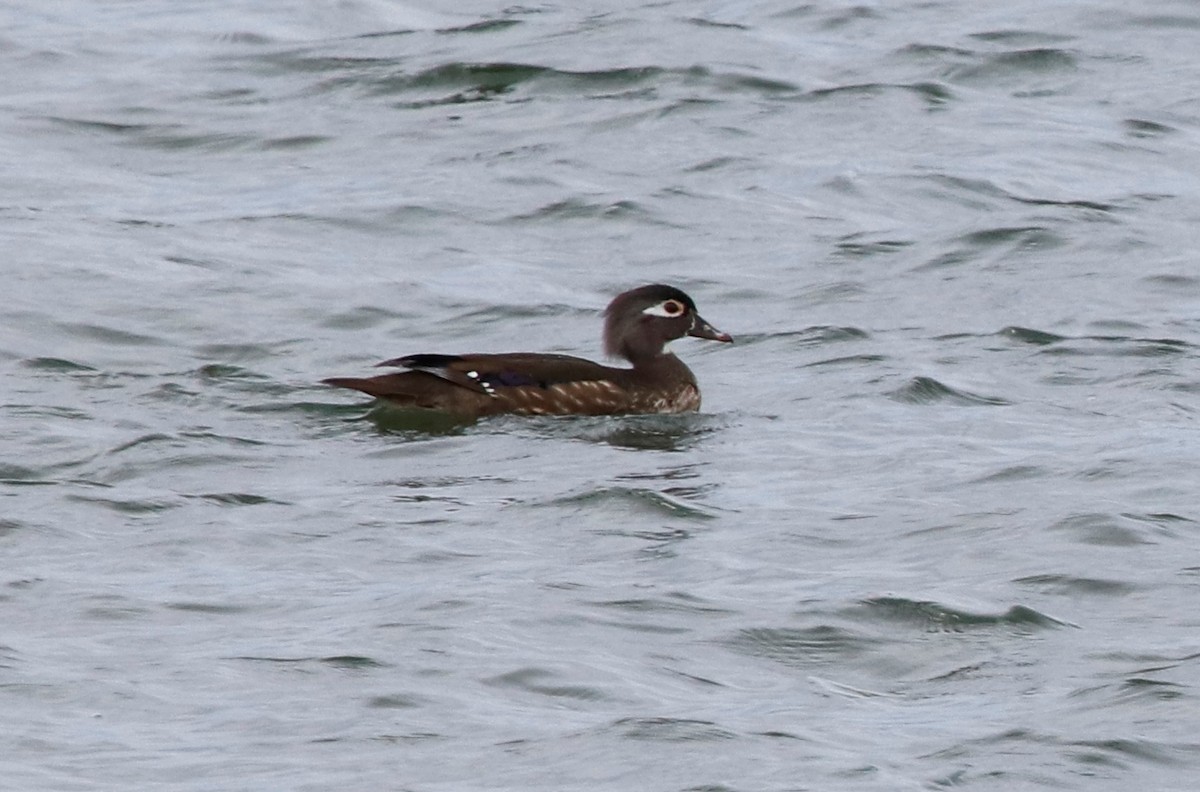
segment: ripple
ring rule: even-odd
[[[837,255],[850,259],[865,258],[881,255],[892,255],[901,252],[915,244],[910,240],[892,240],[884,239],[865,241],[861,239],[861,234],[855,234],[835,244]]]
[[[1043,574],[1017,578],[1012,582],[1036,589],[1044,593],[1061,596],[1121,596],[1135,591],[1137,587],[1122,581],[1098,578],[1079,577],[1063,574]]]
[[[8,484],[36,482],[40,480],[43,476],[43,472],[37,469],[25,466],[4,462],[0,462],[0,482]]]
[[[165,469],[198,468],[208,467],[225,469],[238,467],[266,443],[256,440],[203,431],[190,431],[173,434],[150,432],[116,445],[90,461],[89,479],[104,485],[113,485],[154,475]],[[167,504],[153,500],[157,504],[166,508]]]
[[[817,368],[835,366],[849,365],[854,366],[875,364],[882,361],[887,360],[887,356],[875,354],[862,354],[858,355],[839,356],[816,361],[802,365],[800,368]]]
[[[239,655],[230,659],[259,663],[307,665],[315,664],[328,667],[351,670],[369,670],[379,668],[387,668],[391,665],[367,656],[349,655],[339,655],[323,657],[279,657],[273,656]]]
[[[551,505],[578,507],[590,509],[594,508],[628,510],[663,517],[673,517],[694,520],[711,520],[716,516],[700,506],[686,502],[663,492],[644,488],[624,487],[603,487],[550,501]]]
[[[862,604],[866,609],[866,615],[896,624],[915,624],[929,631],[959,632],[981,628],[1004,627],[1016,628],[1023,632],[1031,628],[1043,629],[1070,626],[1068,622],[1062,621],[1025,606],[1015,605],[1000,613],[974,612],[952,607],[930,600],[915,600],[899,597],[878,597],[864,600]]]
[[[1071,356],[1130,357],[1159,358],[1191,353],[1195,347],[1185,340],[1165,338],[1152,339],[1123,336],[1094,335],[1065,339],[1068,343],[1061,343],[1041,350],[1039,354],[1067,357]]]
[[[1004,483],[1027,480],[1044,479],[1048,477],[1049,471],[1042,467],[1030,465],[1013,465],[975,479],[974,483],[989,483],[993,482]]]
[[[900,91],[917,96],[930,108],[940,108],[954,99],[954,92],[941,83],[924,82],[920,83],[848,83],[844,85],[831,85],[826,88],[815,88],[802,95],[805,100],[820,100],[824,98],[848,96],[853,97],[859,96],[872,98]],[[911,241],[903,244],[910,245]]]
[[[880,20],[885,19],[882,10],[860,4],[843,7],[832,7],[836,10],[827,11],[820,21],[820,28],[831,31],[840,28],[854,25],[871,20]],[[806,11],[814,7],[806,4],[797,8]]]
[[[211,363],[203,365],[195,370],[194,374],[198,379],[207,380],[240,380],[265,381],[269,379],[264,375],[234,364],[222,363]]]
[[[83,614],[90,618],[106,621],[114,621],[118,622],[135,620],[151,615],[151,610],[138,606],[113,604],[115,605],[100,605],[83,609]],[[114,601],[123,601],[123,598],[113,597]]]
[[[924,100],[930,110],[938,109],[954,100],[956,96],[949,87],[940,82],[925,81],[902,86]]]
[[[837,281],[839,282],[826,283],[806,289],[799,296],[797,300],[803,304],[815,306],[830,304],[837,304],[866,293],[868,288],[861,282],[855,281]]]
[[[558,684],[549,684],[546,680],[556,678],[556,674],[540,668],[523,668],[484,680],[485,684],[496,687],[512,688],[557,699],[574,699],[584,701],[597,701],[608,700],[608,696],[596,688],[589,686]]]
[[[99,370],[85,364],[59,358],[47,357],[24,359],[20,365],[32,369],[42,371],[71,373],[76,372],[93,373]]]
[[[342,330],[362,330],[389,325],[404,316],[395,311],[374,306],[360,305],[327,313],[319,321],[320,326]]]
[[[939,61],[945,60],[948,56],[958,59],[975,57],[975,52],[969,49],[939,44],[931,44],[913,43],[908,44],[896,51],[896,54],[904,58],[922,61],[932,60]]]
[[[99,505],[107,508],[119,514],[132,515],[154,514],[164,512],[178,507],[181,503],[165,498],[131,498],[127,499],[105,498],[75,494],[67,494],[64,499],[78,502]]]
[[[176,602],[167,604],[167,608],[180,611],[218,615],[233,615],[253,611],[252,607],[196,602]]]
[[[823,678],[813,675],[809,679],[829,693],[847,698],[858,699],[893,698],[897,696],[886,692],[856,687],[832,680]]]
[[[1070,533],[1081,543],[1092,545],[1124,547],[1153,544],[1157,542],[1156,538],[1150,534],[1154,531],[1154,524],[1136,521],[1124,515],[1120,517],[1104,513],[1083,513],[1069,516],[1054,523],[1049,529]]]
[[[504,217],[501,223],[526,222],[531,223],[552,222],[556,223],[566,220],[633,220],[656,226],[673,226],[673,224],[659,218],[651,211],[637,202],[629,200],[623,200],[607,203],[591,202],[576,198],[570,198],[552,202],[530,212]]]
[[[701,27],[709,27],[721,29],[728,29],[745,31],[751,29],[747,26],[742,24],[732,22],[716,20],[702,17],[690,17],[685,20],[688,24],[695,25]]]
[[[197,495],[188,495],[184,497],[195,498],[227,506],[248,506],[269,504],[276,505],[290,505],[286,502],[277,500],[264,496],[249,493],[229,492],[227,493],[212,493]]]
[[[700,173],[717,170],[721,170],[733,167],[751,165],[754,161],[750,158],[731,156],[719,156],[707,159],[683,169],[685,173]]]
[[[1063,246],[1067,242],[1062,236],[1041,226],[1015,226],[985,229],[962,235],[954,240],[955,249],[939,255],[929,261],[914,268],[914,272],[937,270],[976,261],[986,256],[1024,254],[1036,250],[1044,250]],[[1024,199],[1008,196],[1014,200],[1025,202],[1042,202],[1041,199]]]
[[[995,198],[1022,205],[1062,207],[1085,210],[1089,213],[1101,212],[1106,213],[1116,210],[1117,204],[1085,199],[1069,199],[1022,195],[1003,188],[991,180],[979,178],[967,178],[942,174],[933,174],[922,178],[922,188],[928,190],[930,185],[940,185],[942,189],[933,191],[933,195],[944,197],[965,205],[985,209],[996,206]],[[1021,242],[1021,231],[1027,235],[1025,241],[1033,245],[1033,250],[1042,245],[1052,248],[1066,247],[1068,240],[1042,226],[1017,226],[1006,229],[995,229],[996,234],[986,230],[966,235],[960,238],[965,242],[981,241],[986,243],[999,241],[1004,242],[1014,239]],[[1153,200],[1159,196],[1137,195],[1140,199]],[[934,265],[928,264],[916,269],[930,268]],[[959,251],[958,255],[965,256],[966,252]],[[946,263],[959,263],[956,259]],[[973,234],[984,234],[977,238]]]
[[[903,403],[918,405],[925,405],[943,403],[964,406],[1003,406],[1011,403],[1007,400],[996,397],[988,397],[952,388],[930,377],[919,376],[912,379],[904,386],[888,394],[890,398]]]
[[[361,67],[355,67],[356,74],[338,81],[337,85],[363,88],[373,95],[384,96],[417,92],[427,93],[425,97],[400,103],[401,108],[414,109],[431,106],[486,101],[512,92],[518,87],[536,80],[546,88],[556,87],[574,92],[609,91],[616,87],[630,87],[660,78],[667,70],[656,67],[630,67],[590,71],[572,72],[535,64],[508,62],[449,62],[414,73],[393,72],[377,76],[361,73]],[[432,90],[438,91],[437,95],[427,95]]]
[[[778,94],[793,94],[799,92],[799,86],[789,81],[775,78],[768,78],[757,75],[749,74],[710,72],[705,69],[693,68],[687,72],[688,76],[709,78],[715,87],[724,92],[748,93],[767,96]]]
[[[498,431],[514,431],[530,432],[540,438],[562,438],[606,445],[633,451],[681,452],[691,449],[725,425],[721,417],[699,413],[659,415],[531,417],[501,417],[494,422]]]
[[[800,331],[773,333],[769,336],[775,338],[798,339],[800,347],[817,346],[827,344],[866,340],[871,337],[869,333],[861,328],[850,326],[813,326]]]
[[[1087,765],[1102,763],[1108,763],[1118,767],[1124,767],[1124,759],[1134,759],[1169,765],[1177,764],[1179,760],[1168,746],[1144,739],[1131,738],[1124,739],[1089,740],[1077,741],[1063,741],[1064,745],[1077,749],[1083,749],[1082,753],[1076,756],[1077,761]]]
[[[1200,277],[1170,273],[1145,276],[1142,281],[1165,292],[1174,295],[1185,293],[1193,296],[1200,295]]]
[[[142,133],[156,128],[154,124],[125,123],[91,119],[75,118],[56,116],[42,116],[43,120],[74,130],[89,132],[93,131],[119,135]]]
[[[882,642],[878,639],[864,636],[841,627],[830,625],[819,625],[806,628],[775,628],[767,627],[742,629],[724,642],[729,647],[747,655],[769,659],[792,666],[805,668],[839,663],[878,648]]]
[[[324,665],[343,669],[356,670],[382,668],[389,667],[389,664],[367,656],[349,655],[338,655],[319,658],[319,662]]]
[[[1038,346],[1049,346],[1067,340],[1066,337],[1045,331],[1015,326],[1010,326],[1002,329],[996,335],[1017,341],[1021,343]]]
[[[127,143],[138,147],[171,151],[194,150],[221,152],[242,148],[268,148],[277,146],[280,140],[294,141],[298,138],[286,138],[263,142],[261,138],[253,134],[197,131],[180,124],[132,124],[99,120],[46,116],[46,120],[67,128],[83,132],[102,132],[116,137]],[[310,145],[306,142],[300,145]]]
[[[195,354],[199,356],[216,359],[230,359],[239,361],[258,360],[271,360],[276,356],[287,351],[286,346],[282,344],[236,343],[210,343],[195,346]],[[211,364],[215,365],[235,365],[233,364]]]
[[[257,147],[265,151],[278,150],[284,150],[307,149],[333,142],[335,138],[322,135],[293,135],[273,138],[266,138],[258,141]]]
[[[317,89],[321,91],[352,90],[383,97],[419,95],[396,102],[396,108],[412,109],[490,101],[506,97],[515,98],[519,90],[536,86],[538,92],[608,98],[615,96],[628,99],[654,95],[640,91],[672,84],[683,87],[703,87],[720,94],[747,94],[764,97],[800,95],[800,87],[786,79],[739,71],[715,70],[701,65],[681,68],[648,65],[589,70],[569,70],[533,63],[502,61],[457,61],[442,63],[415,72],[405,70],[403,62],[390,58],[353,58],[313,56],[300,51],[259,56],[253,59],[260,67],[287,72],[326,74]]]
[[[621,732],[622,736],[631,740],[663,742],[703,742],[733,739],[736,735],[712,722],[703,720],[665,717],[630,717],[614,722],[613,727]]]
[[[1193,698],[1190,686],[1159,680],[1136,677],[1132,677],[1123,681],[1114,693],[1113,698],[1115,702],[1154,702],[1173,701],[1186,698]]]
[[[1037,47],[976,56],[976,62],[951,69],[946,76],[950,81],[978,85],[991,85],[995,86],[1017,84],[1028,86],[1030,77],[1049,76],[1060,76],[1072,73],[1078,69],[1078,58],[1073,52],[1058,48]],[[1022,94],[1030,93],[1027,88]]]
[[[479,34],[500,32],[514,27],[523,24],[522,20],[498,18],[494,19],[487,19],[461,26],[439,28],[435,32],[440,35],[467,34]]]
[[[728,615],[737,612],[729,609],[706,604],[700,598],[681,592],[675,592],[662,597],[625,599],[593,602],[592,605],[606,609],[610,608],[639,614],[652,613],[683,613],[697,615]]]
[[[1078,766],[1077,772],[1089,777],[1097,777],[1098,768],[1106,767],[1128,772],[1130,761],[1151,763],[1161,765],[1177,765],[1185,757],[1194,756],[1195,748],[1189,745],[1173,745],[1141,739],[1067,740],[1053,734],[1024,728],[1007,728],[985,736],[961,741],[938,752],[932,756],[958,760],[964,757],[974,757],[975,763],[991,752],[1000,757],[1039,755],[1048,746],[1055,746],[1061,749],[1066,759]],[[984,773],[959,770],[946,777],[934,779],[936,786],[963,786],[977,781],[986,785],[995,783],[995,773]],[[1031,782],[1024,785],[1033,788],[1047,785],[1043,777],[1035,776],[1021,780]]]
[[[1129,18],[1127,24],[1144,27],[1155,28],[1164,28],[1172,31],[1200,29],[1200,18],[1186,15],[1162,13],[1164,14],[1135,15]]]
[[[372,697],[366,702],[366,706],[377,709],[407,709],[425,706],[426,702],[423,698],[417,696],[402,694],[392,694]]]
[[[151,346],[162,346],[166,344],[164,340],[143,334],[95,324],[63,322],[58,323],[58,327],[68,334],[110,345],[138,347]]]
[[[1122,124],[1127,134],[1131,137],[1141,139],[1161,137],[1178,132],[1176,128],[1163,124],[1147,120],[1130,118],[1124,120]]]
[[[255,55],[240,61],[257,66],[259,71],[284,74],[299,73],[356,72],[366,75],[374,71],[401,68],[403,60],[393,57],[355,56],[335,55],[312,55],[306,50],[292,50]]]
[[[364,414],[361,405],[347,404],[338,405],[318,404],[293,404],[286,407],[287,412],[298,407],[304,411],[341,419],[342,423],[350,425],[362,424],[372,426],[376,432],[395,435],[414,440],[421,440],[436,437],[461,435],[477,421],[473,419],[432,410],[404,409],[383,401],[368,402],[369,411]]]
[[[1117,209],[1118,205],[1114,203],[1083,199],[1065,199],[1022,196],[1013,194],[1009,196],[1013,201],[1034,206],[1048,206],[1083,209],[1092,212],[1108,213]],[[1056,238],[1055,247],[1065,243],[1065,241],[1059,242]]]
[[[1011,45],[1029,45],[1062,43],[1070,41],[1074,38],[1068,35],[1032,30],[1020,30],[1004,29],[970,34],[970,38],[988,42],[999,42]]]

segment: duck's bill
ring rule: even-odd
[[[729,334],[719,331],[698,315],[696,315],[688,335],[700,338],[722,342],[732,342],[733,340]]]

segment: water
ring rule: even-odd
[[[425,7],[386,2],[224,3],[25,2],[0,10],[3,296],[0,302],[0,554],[0,772],[11,789],[602,790],[1191,789],[1200,764],[1197,453],[1200,161],[1199,9],[1192,3],[693,3]],[[541,350],[597,357],[601,308],[616,291],[651,280],[683,286],[735,346],[678,342],[706,394],[701,415],[612,419],[506,419],[416,428],[316,381],[408,353]]]

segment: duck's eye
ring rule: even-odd
[[[650,315],[671,318],[675,318],[683,315],[687,311],[686,306],[677,300],[669,299],[657,304],[656,304],[644,310],[643,313]]]

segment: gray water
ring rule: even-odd
[[[3,244],[0,353],[0,787],[16,790],[603,790],[1194,789],[1200,764],[1200,55],[1200,6],[1193,2],[695,2],[509,5],[384,2],[24,2],[0,8],[0,238]],[[599,357],[600,310],[618,290],[657,280],[682,286],[735,344],[676,343],[705,391],[699,416],[491,420],[471,425],[414,425],[317,381],[406,353],[540,350]]]

